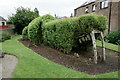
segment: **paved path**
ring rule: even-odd
[[[0,79],[1,77],[4,78],[11,78],[12,77],[12,73],[14,70],[18,61],[18,60],[15,56],[11,55],[5,55],[4,58],[0,58]]]

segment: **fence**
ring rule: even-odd
[[[13,34],[14,30],[14,27],[11,25],[7,25],[5,26],[0,26],[0,35],[2,33],[6,33]]]

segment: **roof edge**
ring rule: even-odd
[[[77,10],[76,9],[84,7],[93,3],[94,3],[96,2],[92,2],[85,5],[82,5],[78,7],[75,9],[73,10]]]

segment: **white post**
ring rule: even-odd
[[[2,80],[2,58],[1,60],[2,56],[2,52],[0,50],[0,80]]]
[[[2,52],[0,50],[0,58],[2,58]]]
[[[102,45],[102,53],[103,61],[107,60],[106,59],[105,53],[105,49],[104,38],[102,31],[101,33],[101,37],[102,41],[101,39]]]
[[[96,65],[97,63],[97,52],[96,45],[95,34],[93,30],[91,34],[93,46],[94,54],[94,61]]]

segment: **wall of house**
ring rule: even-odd
[[[114,30],[118,29],[118,3],[116,2],[112,2],[112,6],[111,9],[112,7],[111,16],[111,22],[110,27],[111,25],[110,31],[114,31]]]
[[[108,21],[108,23],[107,28],[109,25],[109,17],[110,7],[110,3],[108,4],[108,8],[102,9],[100,9],[100,2],[96,2],[98,1],[95,2],[87,5],[86,6],[75,9],[75,13],[74,11],[75,15],[75,17],[77,17],[88,13],[85,12],[86,7],[90,8],[89,9],[89,13],[92,13],[101,14],[107,17]],[[110,31],[114,31],[114,30],[118,29],[118,25],[120,29],[120,22],[117,21],[120,21],[120,7],[117,6],[120,6],[120,1],[119,3],[117,2],[112,2],[111,13],[110,26]],[[95,4],[96,6],[96,11],[94,12],[92,12],[92,5]],[[105,32],[106,35],[108,32],[108,28]]]
[[[4,22],[5,26],[6,25],[6,21],[1,21],[0,22],[0,26],[2,26],[2,22]]]
[[[119,11],[118,14],[118,27],[120,30],[120,2],[119,0],[118,11]]]

